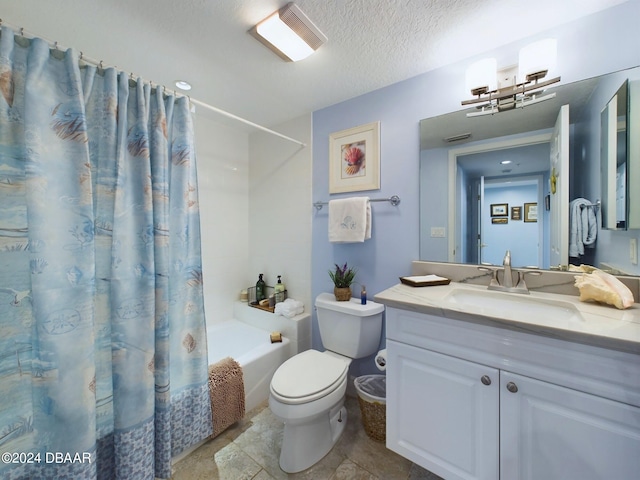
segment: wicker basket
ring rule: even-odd
[[[367,435],[374,440],[381,442],[386,442],[386,403],[375,402],[371,402],[364,400],[359,396],[358,399],[361,411],[363,426]]]
[[[364,429],[367,435],[374,440],[381,442],[386,442],[386,377],[383,375],[364,375],[366,376],[356,378],[355,383],[356,390],[358,394],[358,400],[361,412],[362,421]],[[375,396],[368,387],[360,382],[366,378],[376,382],[384,380],[383,384],[384,392],[375,392]]]
[[[348,301],[350,300],[352,296],[352,292],[350,287],[334,287],[334,295],[337,301]]]

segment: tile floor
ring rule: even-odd
[[[383,443],[374,441],[367,436],[362,425],[358,399],[348,395],[346,402],[349,417],[347,426],[336,446],[320,462],[303,472],[288,475],[280,469],[278,464],[283,430],[283,425],[271,412],[266,403],[247,414],[245,418],[174,465],[173,480],[238,480],[245,479],[261,480],[284,479],[335,480],[443,480],[386,448]]]

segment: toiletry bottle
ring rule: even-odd
[[[274,288],[275,296],[275,303],[279,303],[284,301],[285,300],[285,296],[284,292],[285,290],[285,286],[281,281],[281,277],[282,276],[278,275],[278,280]]]
[[[361,294],[361,304],[364,305],[367,303],[367,299],[366,286],[364,285],[362,285]]]
[[[263,274],[259,274],[259,278],[256,284],[256,302],[260,302],[262,300],[266,298],[266,284],[264,280],[263,279]]]

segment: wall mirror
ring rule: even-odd
[[[639,101],[637,94],[639,81],[633,81],[625,80],[601,112],[601,170],[602,192],[602,229],[618,230],[635,229],[640,228],[637,218],[636,205],[630,204],[631,198],[629,191],[631,184],[629,174],[631,165],[638,154],[638,135],[633,135],[634,128],[630,128],[632,118],[637,118]]]
[[[574,257],[570,247],[569,209],[571,200],[582,199],[599,219],[603,196],[600,167],[602,111],[623,83],[640,84],[640,68],[634,68],[547,89],[544,94],[553,94],[555,98],[522,108],[490,115],[468,117],[467,113],[478,112],[474,107],[420,121],[420,260],[480,264],[501,264],[506,250],[512,250],[512,265],[547,269],[570,263],[600,265],[608,263],[606,248],[584,248],[584,252]],[[640,153],[630,145],[627,149],[627,176],[619,188],[625,190],[625,228],[631,227],[629,219],[640,213],[640,183],[628,174],[640,170]],[[625,122],[638,139],[640,119],[629,119]],[[564,155],[566,163],[559,163],[558,158]]]

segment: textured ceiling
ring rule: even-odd
[[[175,79],[185,79],[193,84],[192,97],[262,125],[273,126],[301,115],[472,56],[620,3],[625,0],[538,0],[534,2],[519,0],[296,0],[297,4],[329,39],[314,55],[298,63],[286,63],[246,33],[253,25],[286,3],[281,0],[0,0],[0,19],[14,27],[24,27],[26,32],[83,52],[87,56],[172,89]]]

